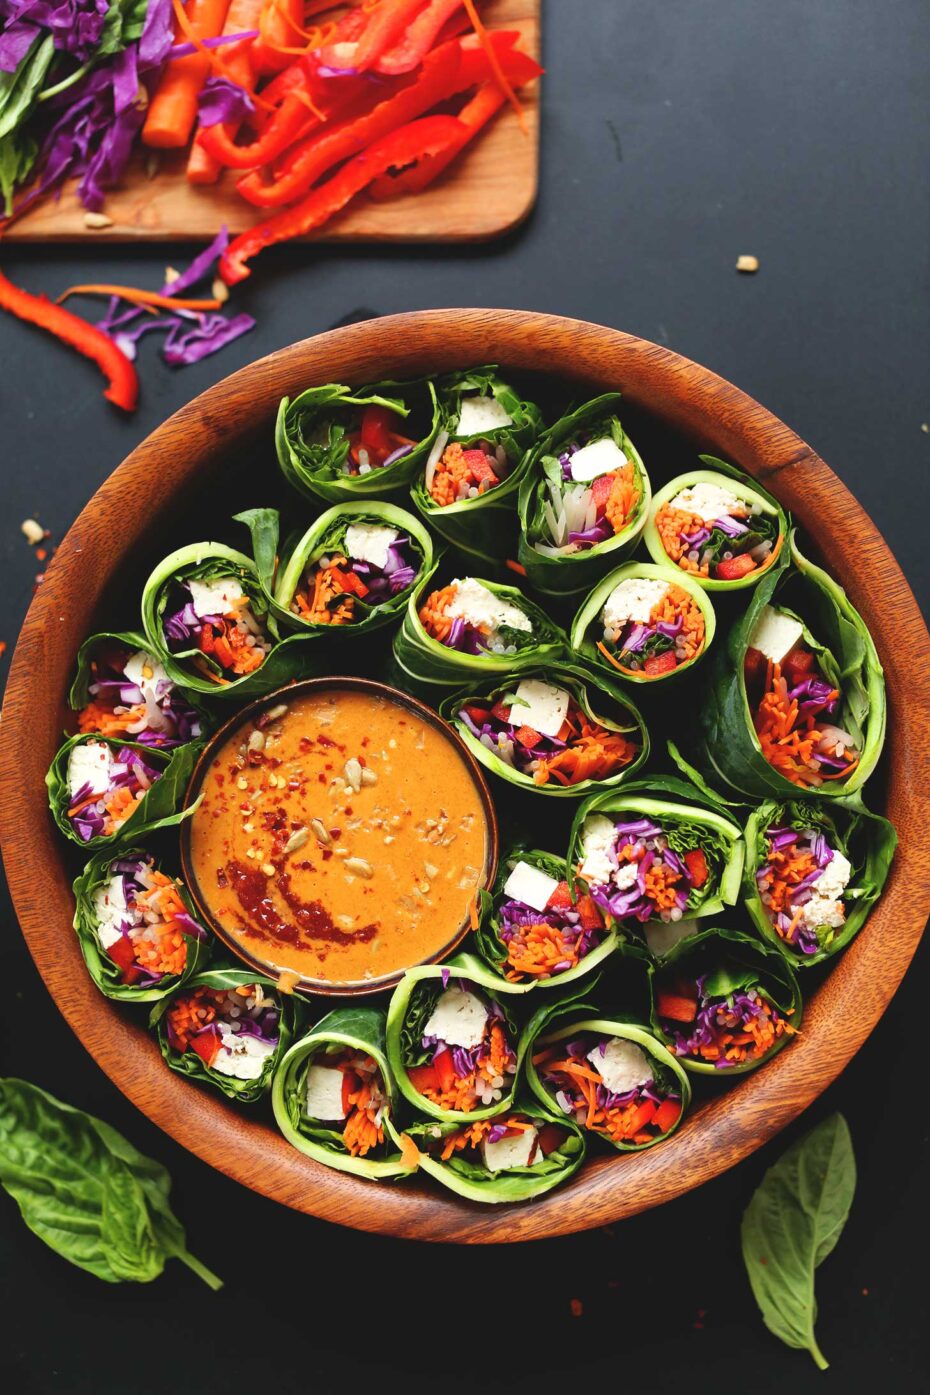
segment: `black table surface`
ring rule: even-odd
[[[816,448],[857,495],[895,551],[920,601],[930,596],[927,538],[914,508],[929,495],[928,159],[927,76],[930,12],[924,0],[780,0],[585,0],[546,0],[541,190],[527,226],[499,243],[473,248],[297,248],[264,257],[235,302],[257,316],[257,330],[213,359],[176,373],[161,364],[151,339],[142,347],[143,401],[133,418],[119,419],[100,398],[93,368],[35,332],[2,320],[3,508],[0,637],[13,644],[38,567],[17,525],[34,515],[58,537],[118,461],[168,414],[208,385],[261,354],[355,317],[450,304],[533,308],[601,321],[675,348],[747,389]],[[6,900],[0,961],[9,992],[0,1024],[0,1066],[103,1116],[170,1168],[193,1250],[227,1278],[218,1296],[175,1263],[153,1285],[110,1287],[67,1265],[22,1227],[14,1203],[0,1196],[2,1240],[0,1369],[11,1392],[197,1392],[223,1389],[334,1392],[387,1379],[447,1390],[546,1390],[551,1376],[577,1390],[603,1381],[614,1388],[769,1391],[922,1387],[923,1260],[911,1237],[926,1216],[927,1115],[922,1077],[927,961],[919,957],[875,1033],[840,1079],[788,1132],[713,1184],[613,1229],[523,1247],[425,1247],[341,1230],[285,1210],[220,1176],[159,1133],[105,1078],[67,1028],[38,978]],[[856,1201],[840,1245],[818,1274],[819,1340],[833,1367],[823,1378],[805,1354],[787,1350],[764,1330],[739,1261],[739,1217],[756,1184],[789,1141],[836,1109],[848,1117],[860,1169]],[[78,279],[156,284],[166,260],[178,265],[189,250],[100,246],[7,250],[2,264],[21,285],[53,294]],[[759,274],[742,277],[733,267],[741,252],[759,257]]]

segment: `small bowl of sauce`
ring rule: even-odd
[[[295,683],[242,709],[214,735],[199,759],[186,795],[186,806],[201,801],[181,827],[181,858],[186,883],[206,923],[235,955],[263,972],[286,979],[299,991],[338,995],[374,993],[394,985],[408,968],[445,959],[469,930],[478,892],[493,884],[498,854],[498,833],[493,804],[481,771],[455,732],[428,707],[396,689],[365,679],[338,676]]]

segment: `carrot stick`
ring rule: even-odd
[[[199,53],[173,60],[167,64],[149,106],[142,134],[145,145],[157,148],[177,148],[185,146],[189,140],[197,117],[198,96],[210,70],[210,57]],[[230,0],[189,0],[188,10],[178,15],[179,0],[175,0],[176,31],[188,32],[188,25],[198,39],[217,37],[222,32]]]
[[[223,168],[219,161],[206,151],[201,141],[199,127],[190,151],[186,171],[188,182],[198,185],[204,185],[216,183]],[[224,35],[252,31],[258,27],[267,0],[231,0],[222,31]],[[225,52],[225,69],[230,78],[248,90],[255,86],[252,58],[253,40],[246,40],[230,46]]]
[[[73,295],[97,295],[116,296],[129,302],[143,306],[156,306],[168,309],[181,309],[197,311],[219,310],[223,302],[215,298],[187,299],[169,296],[125,286],[109,284],[88,284],[70,287],[60,294],[56,303],[60,304]]]

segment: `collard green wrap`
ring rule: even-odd
[[[590,589],[607,568],[622,561],[635,547],[648,519],[651,496],[650,482],[642,459],[623,428],[615,409],[621,394],[608,392],[580,406],[550,427],[531,452],[519,489],[518,507],[521,529],[517,555],[532,583],[541,591],[560,596]],[[574,443],[612,439],[632,468],[633,484],[639,496],[621,530],[579,551],[554,555],[555,540],[552,531],[553,491],[557,497],[574,482],[563,478],[562,456]]]
[[[677,677],[689,671],[703,658],[710,646],[716,630],[716,618],[713,606],[705,592],[685,573],[670,567],[641,562],[629,562],[617,568],[596,585],[577,611],[571,627],[571,649],[600,675],[605,673],[626,682],[651,683]],[[606,656],[602,648],[604,626],[601,617],[602,610],[615,588],[624,582],[636,578],[644,578],[676,585],[685,591],[700,611],[704,622],[704,641],[697,653],[668,672],[652,675],[621,668]]]
[[[271,610],[282,625],[322,637],[354,636],[388,625],[404,609],[413,589],[429,578],[435,568],[432,537],[416,517],[395,505],[374,500],[338,504],[320,515],[301,537],[286,543],[279,563],[279,515],[275,509],[253,509],[235,516],[250,529],[256,566]],[[366,523],[395,529],[408,540],[404,550],[416,572],[415,577],[389,598],[373,603],[364,598],[354,597],[353,620],[339,625],[314,623],[294,611],[294,599],[308,567],[323,557],[337,553],[346,555],[345,538],[349,526]]]
[[[513,1000],[528,991],[528,986],[509,983],[491,970],[474,955],[461,953],[444,965],[426,965],[409,970],[394,990],[388,1008],[386,1030],[386,1052],[393,1078],[405,1098],[421,1113],[446,1121],[485,1119],[502,1112],[512,1105],[522,1057],[516,1021],[513,1015]],[[500,1098],[491,1104],[466,1111],[444,1109],[419,1092],[410,1078],[407,1067],[428,1064],[432,1055],[431,1049],[422,1047],[421,1039],[435,1003],[444,991],[447,983],[457,984],[458,980],[473,986],[478,993],[500,1009],[509,1043],[515,1052],[516,1068]]]
[[[723,782],[741,794],[759,798],[803,798],[805,791],[776,771],[764,757],[754,725],[746,688],[745,667],[746,653],[764,607],[771,602],[792,610],[805,625],[805,639],[814,650],[826,677],[840,689],[839,710],[830,721],[853,736],[860,754],[858,763],[845,779],[828,780],[812,793],[824,798],[838,798],[861,789],[877,764],[884,741],[886,725],[886,701],[883,671],[875,646],[863,621],[840,586],[825,571],[802,556],[793,532],[789,543],[792,566],[768,571],[755,589],[745,614],[732,626],[725,645],[719,646],[709,673],[704,701],[699,706],[698,763],[713,782]]]
[[[532,622],[532,631],[507,630],[508,639],[517,646],[516,652],[498,653],[488,649],[476,655],[447,646],[427,634],[419,615],[429,583],[419,586],[409,598],[402,625],[393,640],[393,655],[401,670],[417,683],[457,687],[470,678],[516,672],[548,665],[564,658],[566,653],[566,638],[563,631],[536,605],[516,587],[481,579],[481,583],[500,598],[516,605]]]
[[[523,399],[498,377],[495,366],[491,365],[448,375],[437,382],[441,418],[440,429],[426,460],[421,461],[410,494],[417,509],[437,532],[463,552],[484,561],[498,562],[514,552],[517,524],[516,508],[518,489],[528,461],[527,453],[544,426],[538,406]],[[449,444],[459,443],[465,451],[483,441],[504,451],[509,472],[500,483],[479,496],[439,506],[431,495],[427,483],[428,474]],[[456,434],[463,399],[472,396],[493,397],[512,419],[510,424],[466,436]]]
[[[723,531],[707,524],[710,534],[699,546],[701,551],[712,548],[718,551],[729,541],[734,553],[745,552],[767,541],[773,542],[768,562],[743,576],[729,580],[687,572],[702,588],[712,591],[733,591],[754,586],[777,561],[787,542],[789,517],[776,498],[740,469],[706,453],[698,458],[707,468],[687,471],[677,476],[654,495],[643,535],[647,549],[656,564],[682,570],[669,555],[659,534],[656,519],[661,510],[686,487],[699,484],[712,484],[725,489],[758,510],[759,526],[736,538],[727,538]]]
[[[147,981],[123,982],[123,971],[103,946],[98,933],[99,917],[95,904],[95,894],[119,873],[116,865],[134,861],[149,861],[150,855],[140,848],[121,849],[117,852],[110,849],[93,856],[73,884],[75,903],[74,925],[85,964],[92,979],[103,994],[111,999],[138,1002],[153,1002],[164,998],[205,967],[212,949],[212,941],[198,921],[197,913],[183,884],[174,878],[175,887],[192,925],[182,927],[187,959],[180,974],[164,974],[155,981],[147,975]]]
[[[635,781],[615,791],[606,791],[586,799],[576,810],[570,835],[567,862],[570,869],[578,869],[583,862],[582,841],[584,826],[589,816],[603,816],[618,824],[630,824],[643,819],[662,828],[671,850],[681,858],[697,847],[705,856],[707,876],[702,886],[689,885],[686,904],[681,911],[682,919],[694,919],[718,913],[727,905],[735,905],[739,897],[745,850],[740,826],[729,816],[725,808],[695,786],[674,776],[657,775]],[[625,893],[617,894],[609,883],[602,893],[593,883],[587,883],[596,901],[611,913],[626,933],[645,922],[633,904],[627,914],[617,914]],[[632,900],[636,891],[635,882],[625,895]]]
[[[746,860],[743,879],[743,901],[759,932],[782,951],[797,969],[816,964],[841,952],[860,931],[883,890],[896,849],[897,837],[891,822],[867,809],[858,796],[826,802],[813,800],[767,801],[752,811],[745,826]],[[846,888],[835,894],[845,907],[845,918],[840,926],[820,925],[812,928],[811,943],[807,952],[778,933],[771,914],[760,893],[760,877],[766,865],[770,846],[769,829],[819,833],[830,850],[841,853],[853,868]],[[811,888],[816,894],[816,880]]]
[[[643,1026],[622,1016],[603,1014],[590,1003],[572,998],[566,1001],[540,1005],[524,1028],[526,1073],[527,1084],[543,1105],[561,1119],[573,1117],[562,1106],[533,1062],[544,1044],[567,1043],[587,1035],[602,1038],[618,1038],[637,1046],[648,1058],[656,1093],[662,1097],[678,1096],[681,1106],[676,1118],[647,1142],[636,1143],[632,1139],[612,1138],[600,1129],[591,1130],[609,1146],[621,1152],[641,1151],[665,1140],[676,1130],[691,1100],[691,1084],[682,1066],[655,1035]]]
[[[103,650],[126,651],[129,655],[143,652],[160,664],[158,656],[152,653],[150,644],[143,633],[135,631],[99,632],[88,637],[79,648],[75,675],[68,697],[68,705],[74,712],[85,708],[92,699],[91,687],[96,683],[93,667]],[[168,747],[183,744],[186,740],[197,739],[209,731],[211,720],[201,705],[188,693],[182,693],[175,684],[166,700],[167,714],[171,720],[172,730],[147,734],[142,744]]]
[[[293,995],[280,992],[274,980],[245,969],[216,967],[196,975],[173,993],[155,1004],[149,1018],[149,1026],[156,1031],[161,1054],[170,1068],[192,1080],[211,1085],[235,1101],[249,1103],[256,1101],[270,1090],[275,1069],[286,1053],[292,1039],[297,1008]],[[254,1080],[238,1079],[210,1068],[194,1049],[176,1050],[169,1039],[168,1012],[180,994],[190,994],[199,988],[229,992],[255,984],[261,984],[279,1014],[277,1025],[278,1038],[276,1048],[268,1055],[260,1075]]]
[[[536,1198],[552,1190],[572,1176],[585,1160],[585,1140],[574,1121],[561,1118],[557,1120],[534,1100],[525,1096],[507,1114],[531,1121],[539,1130],[556,1128],[566,1136],[556,1149],[530,1166],[517,1166],[490,1172],[480,1158],[465,1157],[461,1151],[455,1151],[445,1161],[428,1150],[441,1153],[443,1141],[464,1126],[456,1121],[412,1123],[403,1133],[419,1150],[419,1168],[445,1187],[466,1199],[486,1204],[514,1203]],[[389,1119],[387,1127],[400,1143],[401,1135]]]
[[[649,964],[647,969],[652,997],[652,1028],[688,1072],[728,1077],[746,1073],[761,1066],[790,1042],[800,1026],[802,1015],[802,1000],[795,975],[785,956],[769,945],[735,930],[711,927],[689,936],[670,949],[659,964]],[[674,1039],[664,1026],[658,1010],[660,990],[670,984],[672,992],[680,992],[683,982],[694,984],[700,981],[710,999],[738,1005],[743,995],[754,990],[783,1017],[790,1029],[775,1036],[771,1046],[759,1056],[720,1067],[714,1061],[676,1052]],[[679,1024],[684,1035],[696,1031],[696,1021]]]
[[[333,503],[355,500],[383,498],[405,490],[426,461],[440,425],[440,412],[433,383],[425,379],[406,382],[386,382],[354,389],[342,384],[329,384],[307,389],[292,400],[286,397],[280,402],[275,431],[276,449],[281,470],[289,484],[311,499],[318,497]],[[350,451],[350,435],[363,409],[374,406],[385,408],[404,419],[403,433],[416,441],[415,446],[387,464],[354,475],[344,468]]]
[[[178,824],[192,812],[193,808],[178,812],[202,743],[193,742],[167,751],[124,740],[88,733],[74,736],[65,741],[56,754],[46,776],[49,806],[56,825],[70,840],[87,850],[111,847],[117,842]],[[127,748],[140,756],[148,766],[162,770],[160,777],[152,783],[131,814],[113,834],[81,839],[67,816],[71,804],[68,781],[68,764],[73,748],[89,742],[103,743],[114,752]]]
[[[332,1011],[289,1048],[275,1071],[272,1092],[272,1105],[278,1127],[292,1145],[315,1160],[335,1169],[373,1180],[390,1178],[405,1174],[410,1170],[402,1161],[392,1136],[385,1131],[385,1141],[373,1155],[353,1156],[338,1126],[309,1116],[306,1109],[306,1074],[311,1063],[325,1063],[326,1054],[347,1048],[369,1054],[379,1067],[389,1102],[382,1120],[389,1122],[393,1085],[385,1052],[385,1012],[374,1007],[348,1006]]]
[[[294,678],[311,676],[315,670],[315,661],[307,634],[295,634],[282,639],[277,620],[272,611],[253,560],[242,553],[219,543],[203,542],[182,547],[169,555],[155,568],[145,585],[142,603],[143,624],[148,642],[155,650],[169,676],[183,689],[221,699],[243,703],[264,695]],[[273,646],[258,669],[231,681],[224,680],[217,664],[195,646],[173,652],[168,648],[163,626],[171,585],[193,579],[206,582],[229,576],[235,578],[247,595],[256,618],[266,627]],[[194,667],[194,661],[216,673],[215,679],[206,678],[202,668]]]
[[[533,668],[511,675],[493,687],[473,685],[443,700],[439,707],[440,715],[454,727],[470,751],[486,768],[506,781],[530,792],[555,797],[576,799],[608,787],[615,787],[628,780],[646,760],[650,745],[649,733],[639,709],[621,687],[605,674],[595,677],[583,666],[566,661],[557,661],[537,669]],[[529,774],[523,773],[480,739],[462,713],[462,708],[476,701],[493,704],[507,699],[524,679],[536,679],[567,689],[589,720],[621,736],[637,749],[632,759],[615,773],[604,778],[580,780],[571,784],[561,784],[554,777],[540,784]]]
[[[496,973],[518,983],[531,985],[540,990],[558,989],[589,974],[613,953],[619,941],[616,930],[603,923],[599,929],[587,933],[576,904],[567,906],[581,938],[581,947],[590,942],[590,946],[570,967],[554,970],[545,976],[530,976],[516,972],[510,957],[506,932],[509,927],[501,921],[501,909],[506,900],[504,888],[514,866],[521,860],[565,885],[566,879],[566,859],[544,851],[516,845],[502,857],[492,891],[480,890],[479,895],[480,921],[475,936],[475,944],[478,951]],[[547,912],[534,913],[536,922],[546,922]],[[574,960],[577,952],[573,943],[570,958]],[[564,917],[553,917],[553,923],[559,923]]]

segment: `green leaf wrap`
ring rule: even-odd
[[[829,678],[841,689],[839,711],[829,721],[862,740],[859,763],[845,780],[828,780],[810,794],[824,798],[838,798],[861,789],[878,762],[886,733],[886,702],[883,670],[870,634],[841,587],[826,572],[803,557],[792,532],[790,543],[791,568],[786,564],[766,573],[755,589],[747,611],[730,629],[726,645],[718,648],[707,681],[707,692],[699,710],[700,733],[697,761],[713,781],[723,781],[739,793],[757,798],[803,798],[806,792],[777,772],[763,756],[747,698],[744,668],[745,657],[763,609],[771,601],[791,607],[810,630],[806,631]]]
[[[284,1136],[297,1149],[326,1166],[372,1180],[386,1179],[404,1175],[410,1170],[403,1164],[390,1135],[379,1148],[377,1156],[351,1156],[338,1126],[314,1119],[307,1115],[304,1105],[306,1072],[311,1063],[325,1056],[329,1048],[350,1048],[368,1053],[378,1063],[389,1102],[393,1105],[393,1084],[385,1050],[385,1011],[377,1008],[348,1006],[335,1010],[324,1017],[305,1035],[291,1046],[275,1071],[272,1093],[272,1105],[277,1123]],[[385,1113],[385,1121],[390,1117],[390,1106]]]
[[[766,999],[777,1007],[796,1031],[800,1026],[802,1015],[802,1000],[794,972],[784,956],[778,950],[743,933],[725,928],[709,927],[681,940],[667,952],[659,965],[649,964],[647,969],[652,997],[652,1027],[659,1039],[670,1044],[671,1040],[663,1030],[656,1009],[656,974],[673,967],[691,979],[704,975],[718,977],[722,988],[755,985]],[[713,1075],[725,1079],[757,1069],[792,1041],[793,1034],[786,1032],[776,1038],[771,1049],[758,1058],[720,1069],[710,1061],[677,1057],[686,1071]]]
[[[169,751],[123,739],[105,737],[92,733],[76,735],[66,740],[56,754],[46,776],[49,806],[56,824],[63,834],[83,849],[110,848],[129,839],[179,824],[193,812],[193,807],[180,811],[180,806],[201,747],[202,742],[192,742]],[[125,747],[139,752],[147,762],[164,772],[145,793],[130,816],[113,835],[97,836],[85,841],[78,836],[67,816],[70,800],[67,774],[70,755],[74,747],[89,742],[103,743],[116,751]]]
[[[515,1022],[509,1009],[508,999],[527,993],[528,986],[509,983],[491,970],[478,957],[465,953],[457,956],[444,965],[426,965],[409,970],[394,990],[388,1007],[386,1029],[386,1053],[394,1080],[404,1097],[422,1113],[441,1120],[475,1120],[491,1117],[508,1109],[512,1103],[522,1059]],[[517,1056],[517,1068],[508,1090],[498,1102],[469,1111],[444,1110],[418,1092],[409,1078],[405,1062],[409,1052],[426,1058],[427,1054],[420,1045],[422,1030],[432,1011],[433,1004],[443,991],[442,977],[447,971],[452,980],[463,979],[474,985],[482,995],[495,1001],[503,1010],[509,1041]]]
[[[581,863],[581,839],[584,822],[590,814],[601,814],[621,823],[647,817],[661,825],[668,835],[674,851],[679,853],[697,846],[704,852],[709,874],[703,887],[691,889],[684,914],[687,919],[720,913],[726,905],[734,905],[739,897],[745,851],[741,829],[724,808],[694,786],[674,776],[657,775],[632,782],[617,791],[607,791],[590,797],[577,808],[570,835],[567,863],[572,869]],[[622,936],[630,935],[633,922],[620,927]]]
[[[592,590],[577,612],[571,627],[571,649],[600,675],[605,673],[619,681],[649,684],[679,677],[701,661],[711,645],[716,629],[716,618],[713,606],[705,592],[685,573],[669,567],[640,562],[629,562],[611,572]],[[597,646],[603,637],[603,625],[600,618],[602,609],[615,588],[628,579],[642,577],[680,586],[698,606],[704,619],[705,632],[703,646],[695,656],[666,673],[650,676],[640,672],[629,672],[621,670],[608,660]]]
[[[278,991],[275,980],[245,969],[216,967],[193,976],[178,990],[156,1003],[149,1016],[149,1024],[156,1032],[162,1056],[171,1069],[193,1080],[209,1084],[237,1102],[250,1104],[268,1093],[278,1063],[286,1053],[293,1035],[296,1012],[294,995]],[[179,993],[189,993],[199,987],[222,990],[228,990],[257,983],[275,991],[271,994],[280,1010],[278,1045],[265,1061],[261,1075],[256,1080],[241,1080],[213,1070],[191,1049],[179,1053],[171,1045],[167,1034],[166,1013]]]
[[[479,896],[481,910],[480,923],[475,935],[475,944],[479,953],[497,974],[504,975],[508,966],[507,946],[502,938],[497,912],[503,897],[503,889],[514,865],[522,860],[560,881],[567,880],[566,860],[548,852],[516,845],[501,858],[492,894],[482,890]],[[573,967],[545,978],[532,978],[524,985],[540,991],[562,989],[568,984],[587,976],[613,953],[619,941],[615,930],[607,929],[600,942]],[[540,921],[546,917],[540,913]]]
[[[649,734],[640,710],[622,688],[605,674],[595,677],[583,666],[566,661],[557,661],[538,669],[531,668],[512,675],[492,688],[477,689],[470,686],[443,700],[439,707],[440,715],[454,727],[470,751],[486,768],[506,781],[532,793],[551,797],[576,799],[609,787],[615,787],[629,780],[648,757],[650,745]],[[633,760],[615,774],[602,780],[587,779],[567,787],[551,779],[542,785],[536,784],[531,776],[522,773],[478,740],[458,714],[464,703],[477,701],[493,703],[515,690],[521,680],[533,678],[567,688],[589,718],[610,730],[621,733],[640,748]]]
[[[286,397],[280,402],[275,431],[276,450],[283,475],[293,487],[311,499],[319,497],[332,503],[382,498],[406,490],[428,456],[440,426],[440,412],[433,383],[426,379],[403,382],[384,382],[354,389],[340,383],[311,387],[292,400]],[[365,406],[387,407],[405,419],[405,435],[412,430],[418,440],[413,450],[390,465],[372,468],[367,474],[352,475],[343,468],[349,452],[349,436]]]
[[[516,587],[474,577],[501,599],[515,603],[532,622],[532,632],[510,630],[509,634],[521,645],[515,653],[497,653],[486,651],[480,655],[467,654],[444,645],[428,635],[419,618],[419,609],[424,597],[425,583],[420,585],[409,598],[402,625],[394,637],[393,652],[397,664],[414,682],[459,687],[469,676],[513,673],[533,667],[546,667],[565,658],[566,638],[563,631],[537,606]]]
[[[67,1105],[25,1080],[0,1079],[0,1182],[17,1204],[26,1225],[54,1251],[73,1264],[111,1284],[123,1281],[149,1282],[160,1275],[168,1258],[178,1258],[214,1290],[223,1283],[187,1251],[185,1232],[169,1204],[170,1177],[161,1165],[137,1151],[124,1137],[100,1119]]]
[[[601,1015],[592,1004],[572,999],[539,1007],[524,1029],[524,1051],[527,1084],[540,1101],[559,1118],[567,1118],[537,1070],[532,1059],[542,1041],[571,1040],[579,1034],[590,1032],[602,1036],[621,1038],[635,1044],[647,1054],[660,1091],[680,1094],[682,1108],[678,1118],[670,1129],[645,1143],[612,1139],[596,1130],[590,1131],[619,1152],[640,1152],[666,1140],[678,1127],[690,1103],[692,1093],[689,1078],[679,1062],[654,1034],[638,1023],[621,1016]]]
[[[651,485],[642,459],[613,410],[620,399],[620,393],[607,393],[587,402],[561,418],[546,433],[531,452],[520,486],[518,504],[521,530],[517,556],[533,585],[545,593],[561,596],[589,590],[606,569],[619,563],[634,549],[647,523],[651,498]],[[551,556],[539,551],[535,545],[553,546],[553,539],[545,514],[545,504],[550,501],[549,483],[571,485],[572,481],[563,481],[559,454],[582,432],[592,441],[611,438],[632,464],[635,483],[641,494],[626,526],[608,540],[571,555]]]
[[[558,1149],[532,1165],[489,1171],[482,1162],[463,1157],[459,1151],[444,1161],[421,1150],[419,1168],[448,1189],[468,1200],[489,1204],[522,1202],[545,1194],[571,1177],[585,1160],[585,1140],[574,1121],[561,1116],[557,1120],[534,1100],[527,1097],[518,1101],[509,1113],[525,1116],[542,1126],[553,1123],[565,1129],[567,1136]],[[442,1123],[416,1122],[403,1131],[423,1150],[436,1142],[437,1131],[443,1139],[461,1127],[460,1123],[447,1121]],[[399,1140],[399,1135],[389,1120],[388,1128]]]
[[[448,433],[447,442],[458,442],[466,450],[481,441],[503,447],[511,468],[510,473],[500,484],[478,496],[443,506],[437,505],[426,488],[424,459],[412,486],[411,496],[417,509],[435,530],[463,552],[483,561],[497,563],[515,552],[517,522],[516,505],[520,483],[528,464],[528,451],[543,428],[542,416],[537,405],[524,400],[497,376],[495,365],[490,365],[448,375],[437,382],[441,418],[440,429]],[[456,434],[462,398],[473,395],[492,397],[510,414],[511,424],[465,437]]]
[[[205,542],[183,547],[170,554],[154,570],[146,582],[142,600],[143,625],[148,642],[154,649],[168,674],[181,688],[225,701],[244,703],[261,696],[296,678],[312,676],[317,670],[316,654],[308,646],[311,636],[298,633],[281,640],[277,621],[264,590],[255,562],[244,554],[219,543]],[[196,648],[173,653],[167,647],[162,626],[171,583],[195,579],[203,581],[226,576],[235,577],[248,597],[253,611],[276,642],[256,671],[228,682],[211,681],[192,665],[194,659],[220,673],[219,667]]]
[[[755,586],[778,559],[785,547],[790,525],[789,516],[776,498],[740,469],[710,455],[701,455],[700,460],[709,468],[691,470],[677,476],[655,494],[642,538],[652,558],[660,566],[670,566],[681,574],[681,569],[668,555],[658,533],[656,518],[661,509],[686,487],[702,483],[719,485],[749,504],[757,506],[777,528],[771,562],[737,579],[727,580],[683,573],[692,576],[698,585],[709,591],[735,591]]]
[[[765,802],[751,813],[745,827],[746,861],[743,878],[743,901],[756,927],[764,937],[783,952],[796,969],[808,967],[840,953],[863,927],[885,884],[898,842],[894,828],[887,819],[868,810],[858,797],[825,801],[803,800]],[[847,916],[842,926],[827,930],[818,952],[810,955],[792,946],[776,931],[760,895],[756,874],[767,860],[767,829],[773,827],[819,830],[833,849],[839,849],[852,864],[852,875],[847,889],[841,897],[847,904]]]
[[[121,971],[102,946],[96,932],[99,923],[94,904],[94,893],[111,879],[111,863],[147,857],[143,848],[120,848],[117,853],[111,849],[94,855],[74,882],[75,914],[73,923],[87,969],[98,988],[110,999],[136,1002],[155,1001],[165,997],[206,966],[212,950],[212,938],[201,939],[184,934],[187,952],[185,968],[180,975],[167,975],[155,985],[126,984],[121,981]],[[199,917],[183,884],[175,878],[175,884],[189,915],[199,924]]]

